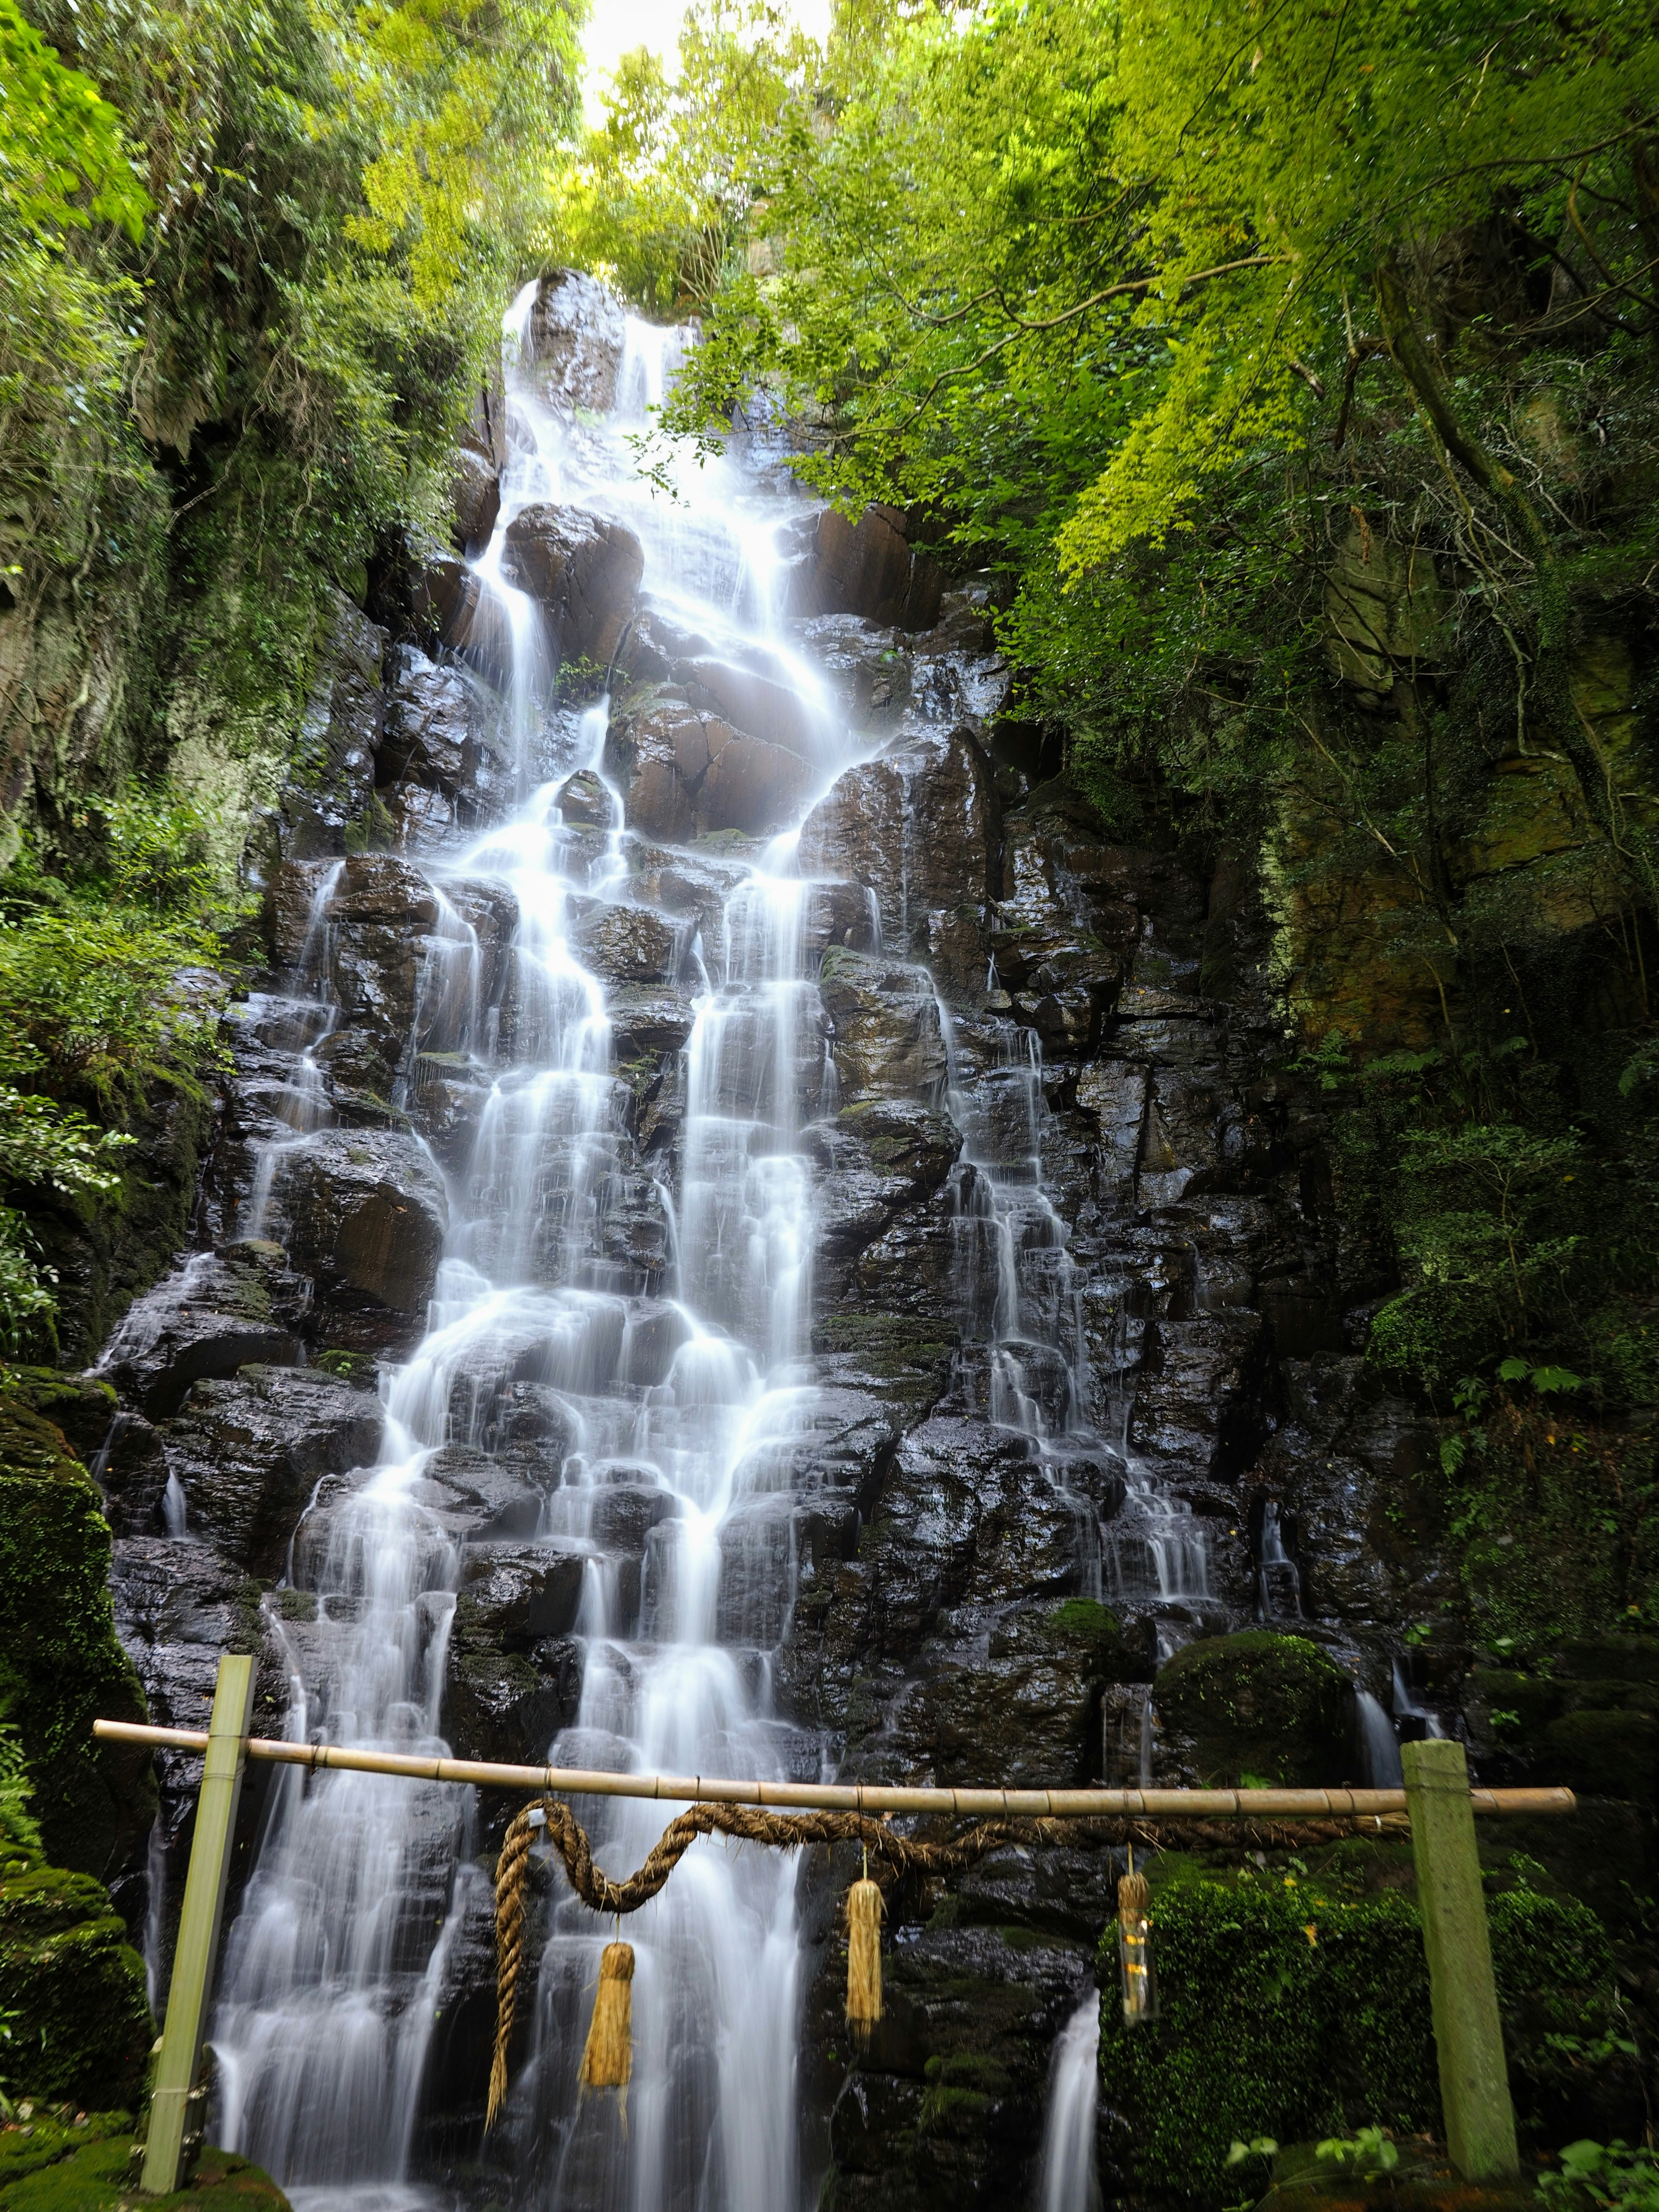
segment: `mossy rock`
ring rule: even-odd
[[[131,2186],[132,2142],[125,2133],[88,2142],[17,2180],[0,2185],[0,2212],[117,2212],[137,2201]],[[175,2192],[141,2199],[146,2212],[289,2212],[289,2200],[263,2171],[235,2154],[204,2148],[186,2187]]]
[[[1650,1802],[1659,1780],[1659,1718],[1641,1711],[1615,1708],[1571,1711],[1549,1723],[1540,1736],[1538,1765],[1552,1783],[1563,1784],[1585,1795]]]
[[[58,1427],[14,1396],[0,1401],[0,1712],[18,1727],[47,1856],[52,1863],[103,1876],[137,1856],[155,1812],[155,1787],[150,1755],[142,1746],[100,1744],[92,1735],[96,1717],[141,1721],[148,1717],[137,1675],[116,1638],[109,1586],[112,1541],[99,1491]]]
[[[1184,1739],[1200,1780],[1206,1784],[1240,1784],[1246,1777],[1277,1786],[1318,1786],[1342,1780],[1351,1684],[1342,1671],[1322,1648],[1302,1638],[1255,1630],[1190,1644],[1176,1653],[1155,1678],[1154,1699],[1158,1719],[1167,1737]]]
[[[125,1929],[101,1885],[87,1875],[42,1866],[0,1882],[0,2008],[18,2015],[6,2064],[12,2086],[46,2103],[71,2099],[78,2107],[139,2100],[153,2036],[143,1959],[127,1943]]]

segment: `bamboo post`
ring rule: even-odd
[[[212,1984],[254,1688],[252,1657],[228,1654],[221,1659],[206,1746],[205,1762],[155,2087],[151,2098],[142,2183],[143,2192],[161,2195],[176,2191],[182,2184],[189,2099],[196,2083]]]
[[[1427,1739],[1401,1747],[1448,2147],[1452,2163],[1467,2182],[1483,2183],[1516,2177],[1517,2151],[1464,1751],[1455,1741]]]

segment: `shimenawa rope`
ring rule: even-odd
[[[588,1838],[564,1802],[546,1796],[523,1806],[508,1826],[496,1869],[497,2026],[485,2126],[492,2126],[507,2099],[507,2052],[514,2025],[517,1987],[522,1964],[525,1903],[533,1841],[539,1831],[560,1855],[575,1893],[595,1911],[612,1916],[635,1911],[658,1894],[693,1841],[714,1833],[786,1850],[832,1843],[860,1843],[876,1863],[876,1880],[890,1885],[908,1874],[934,1875],[960,1871],[988,1853],[1009,1843],[1177,1845],[1186,1848],[1279,1848],[1333,1841],[1352,1835],[1409,1834],[1405,1814],[1270,1823],[1200,1821],[1168,1822],[1128,1818],[1091,1820],[1008,1819],[980,1822],[953,1838],[933,1842],[902,1835],[885,1821],[854,1813],[813,1812],[785,1815],[744,1805],[697,1803],[671,1821],[638,1870],[623,1882],[613,1882],[593,1862]]]

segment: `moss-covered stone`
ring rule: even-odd
[[[25,2177],[0,2186],[0,2212],[117,2212],[135,2201],[130,2178],[133,2158],[132,2141],[125,2134],[113,2134],[71,2149]],[[236,2154],[204,2148],[184,2190],[142,2199],[147,2212],[289,2212],[289,2200],[262,2171]]]
[[[1619,1708],[1576,1711],[1550,1722],[1541,1732],[1538,1762],[1554,1781],[1587,1795],[1650,1802],[1659,1781],[1659,1721],[1650,1713]]]
[[[87,1875],[43,1866],[0,1882],[0,2008],[16,2015],[7,2063],[11,2084],[46,2102],[72,2100],[77,2106],[137,2102],[153,2034],[143,1960],[126,1942],[126,1931],[100,1884]]]
[[[0,1711],[17,1727],[24,1749],[47,1856],[55,1863],[105,1876],[138,1855],[155,1808],[150,1758],[142,1747],[96,1743],[91,1730],[94,1717],[146,1718],[137,1677],[116,1638],[108,1580],[112,1542],[98,1490],[58,1427],[15,1399],[0,1400]]]
[[[1341,1780],[1350,1686],[1347,1678],[1325,1651],[1305,1638],[1255,1630],[1190,1644],[1175,1655],[1157,1676],[1154,1697],[1158,1722],[1168,1739],[1180,1739],[1201,1783],[1238,1784],[1249,1778],[1278,1786],[1316,1786]]]
[[[1102,2091],[1130,2133],[1129,2182],[1137,2197],[1202,2208],[1233,2200],[1266,2178],[1264,2166],[1229,2170],[1226,2157],[1234,2139],[1311,2140],[1379,2124],[1403,2135],[1439,2131],[1439,2095],[1420,1923],[1413,1901],[1401,1893],[1345,1897],[1290,1874],[1160,1881],[1152,1899],[1152,1951],[1161,2009],[1156,2022],[1127,2030],[1115,1996],[1115,1926],[1103,1939]],[[1566,2081],[1562,2069],[1580,2068],[1577,2110],[1589,2112],[1598,2087],[1575,2054],[1594,2045],[1612,2020],[1611,1955],[1597,1921],[1583,1906],[1517,1890],[1489,1904],[1493,1955],[1518,2118],[1524,2130],[1556,2140]]]

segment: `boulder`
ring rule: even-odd
[[[1187,1644],[1159,1670],[1152,1692],[1160,1732],[1160,1774],[1175,1765],[1197,1786],[1238,1785],[1247,1774],[1268,1786],[1314,1787],[1343,1783],[1351,1763],[1347,1739],[1351,1680],[1324,1650],[1304,1638],[1255,1629]]]
[[[400,1316],[420,1316],[429,1299],[447,1227],[447,1199],[442,1178],[420,1139],[394,1132],[325,1130],[297,1145],[285,1157],[276,1196],[289,1224],[289,1250],[295,1266],[313,1277],[321,1295],[335,1306],[361,1300]]]
[[[556,793],[555,803],[562,819],[569,826],[608,831],[613,826],[615,813],[614,799],[599,775],[591,769],[582,769],[568,777]]]
[[[522,509],[506,527],[501,568],[504,580],[531,595],[543,608],[560,662],[585,661],[604,668],[615,653],[629,616],[644,565],[643,550],[632,532],[578,507],[544,502]]]
[[[234,1378],[200,1382],[165,1437],[168,1469],[184,1486],[190,1534],[206,1537],[222,1556],[251,1574],[275,1578],[283,1571],[290,1535],[319,1477],[372,1464],[379,1447],[385,1418],[378,1398],[323,1371],[251,1366]]]
[[[27,2024],[8,2072],[10,2091],[63,2106],[62,2118],[70,2118],[75,2107],[137,2106],[143,2094],[152,2035],[143,1960],[131,1948],[106,1888],[88,1875],[44,1865],[12,1864],[0,1881],[0,2003],[9,2019]],[[60,2203],[76,2202],[72,2185],[58,2197],[58,2173],[51,2167],[41,2179]],[[8,2160],[0,2178],[9,2182],[29,2172],[22,2160]],[[100,2201],[90,2186],[82,2203]],[[49,2148],[51,2122],[40,2130]]]
[[[453,450],[451,470],[450,496],[456,544],[463,554],[474,555],[487,544],[495,526],[501,505],[500,483],[493,458],[471,443],[461,442]]]
[[[832,1028],[831,1051],[845,1097],[854,1099],[872,1096],[925,1097],[938,1092],[946,1079],[947,1061],[933,981],[925,969],[835,945],[823,956],[819,988]]]
[[[392,656],[377,778],[383,791],[410,782],[463,800],[462,820],[498,812],[511,800],[514,768],[501,723],[500,702],[472,672],[454,662],[437,665],[415,646],[403,645]]]
[[[693,701],[710,705],[732,725],[747,734],[810,759],[817,750],[815,739],[822,726],[821,710],[789,681],[787,671],[775,663],[770,669],[744,665],[704,655],[675,664],[674,678]]]
[[[572,946],[585,966],[607,983],[658,984],[671,979],[678,963],[679,932],[665,919],[645,908],[594,902],[573,915],[571,933]]]
[[[932,560],[911,556],[902,513],[890,507],[872,503],[854,525],[833,507],[790,527],[784,548],[788,570],[785,604],[789,613],[807,617],[848,613],[915,631],[927,630],[938,618],[944,574]]]
[[[991,895],[1000,832],[991,764],[971,733],[961,728],[947,735],[929,732],[903,737],[877,758],[846,771],[805,820],[799,845],[799,865],[805,874],[850,879],[874,891],[884,942],[902,952],[925,931],[928,911],[979,902]]]
[[[797,817],[813,780],[811,769],[792,747],[739,730],[714,710],[712,696],[701,704],[681,690],[663,690],[644,711],[617,718],[607,738],[607,754],[626,789],[625,810],[628,824],[643,835],[671,842],[730,830],[752,836],[772,833]]]
[[[577,410],[607,413],[616,404],[617,375],[625,344],[625,319],[621,304],[609,289],[590,275],[571,270],[556,270],[543,277],[526,325],[520,362],[540,397],[556,411],[567,415]]]

